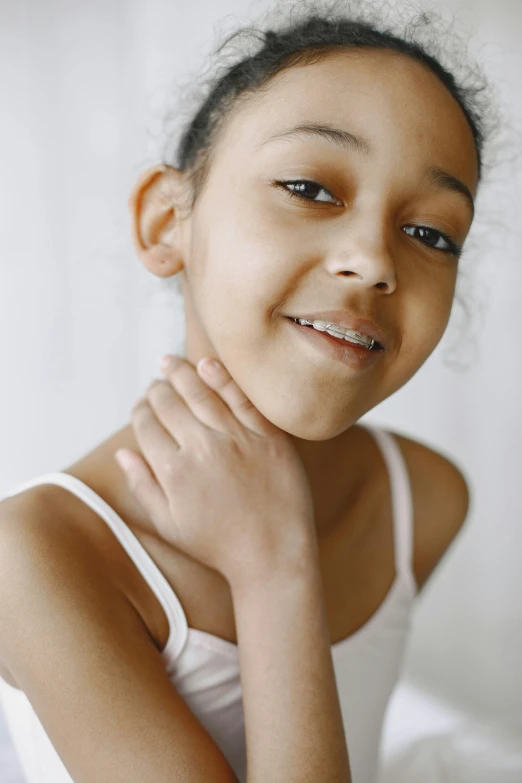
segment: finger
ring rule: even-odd
[[[174,437],[163,427],[146,399],[142,397],[132,408],[131,421],[134,433],[140,449],[153,475],[162,488],[170,482],[179,468],[177,453],[180,449],[180,445]]]
[[[168,504],[165,494],[143,458],[134,451],[127,449],[119,449],[115,454],[116,460],[124,472],[127,484],[132,493],[150,519],[160,526],[166,522],[170,517]]]
[[[201,360],[197,366],[197,370],[202,376],[222,398],[237,419],[246,427],[260,435],[272,434],[277,428],[267,419],[260,412],[237,384],[221,362],[214,360],[217,364]]]
[[[162,369],[173,389],[181,398],[194,417],[207,427],[222,432],[229,432],[237,425],[237,421],[227,404],[223,400],[198,374],[194,366],[179,356],[169,356],[169,360]],[[168,405],[168,394],[166,390],[152,389],[163,409]],[[167,426],[169,423],[169,412],[165,411]],[[162,393],[164,397],[164,402],[158,398]],[[153,403],[156,405],[156,398]]]
[[[188,406],[181,395],[169,380],[165,380],[154,378],[147,388],[145,397],[158,420],[162,425],[166,432],[170,434],[180,448],[185,448],[196,438],[200,438],[207,427],[202,423]]]

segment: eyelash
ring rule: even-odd
[[[429,226],[417,225],[412,224],[405,227],[416,229],[422,229],[427,230],[436,234],[448,244],[449,248],[438,248],[432,246],[418,238],[417,239],[425,246],[436,251],[451,255],[458,259],[462,253],[462,248],[450,238],[447,234]],[[313,203],[330,203],[323,201],[315,201],[287,188],[286,185],[307,184],[315,186],[335,198],[330,191],[319,183],[311,180],[301,179],[296,180],[272,181],[271,184],[284,190],[291,198],[295,198]]]

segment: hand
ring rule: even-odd
[[[131,452],[132,466],[126,473],[129,487],[163,538],[199,561],[218,571],[231,581],[253,573],[262,576],[264,568],[283,568],[301,560],[302,544],[315,540],[313,505],[310,487],[303,464],[289,435],[268,421],[253,405],[220,363],[214,376],[205,369],[205,362],[199,362],[197,371],[187,360],[171,355],[169,362],[163,371],[167,380],[156,379],[149,385],[146,397],[139,400],[132,409],[132,426],[142,454]]]

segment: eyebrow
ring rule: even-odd
[[[426,171],[427,176],[430,182],[437,186],[463,195],[468,204],[471,208],[472,214],[474,217],[475,210],[473,197],[468,187],[460,180],[445,170],[437,166],[429,166]]]
[[[295,126],[272,135],[256,147],[256,151],[268,143],[283,139],[300,138],[309,136],[322,138],[344,149],[370,154],[373,150],[369,142],[364,138],[351,133],[345,130],[322,124],[307,123]],[[466,200],[471,209],[473,217],[475,212],[473,197],[468,187],[456,177],[440,167],[436,166],[429,166],[426,170],[426,176],[431,183],[441,188],[461,194]]]
[[[317,136],[323,138],[345,149],[354,150],[359,152],[370,153],[372,150],[371,146],[367,140],[361,137],[344,130],[325,125],[324,124],[301,124],[275,134],[271,136],[256,147],[256,150],[270,142],[286,138],[296,138],[310,136]]]

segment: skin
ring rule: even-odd
[[[477,165],[472,135],[462,111],[437,78],[415,61],[390,52],[337,53],[314,65],[293,68],[278,75],[267,90],[235,108],[217,141],[209,177],[192,213],[184,211],[190,192],[184,174],[161,165],[142,173],[129,199],[134,245],[147,270],[158,276],[180,275],[185,300],[187,361],[194,367],[203,356],[218,357],[240,388],[265,418],[289,434],[301,458],[312,489],[317,537],[324,542],[324,558],[309,557],[308,582],[276,584],[277,601],[263,589],[248,592],[234,603],[241,660],[250,755],[256,760],[258,780],[288,779],[288,769],[302,778],[313,760],[328,780],[348,779],[345,742],[329,645],[352,634],[382,601],[381,586],[367,572],[384,573],[385,548],[392,549],[391,526],[386,517],[388,538],[379,535],[384,481],[373,483],[376,471],[356,423],[361,416],[402,387],[427,360],[444,333],[451,312],[458,266],[456,258],[428,247],[402,229],[415,223],[438,228],[462,245],[473,216],[463,195],[437,187],[426,179],[426,166],[440,166],[476,193]],[[114,716],[149,698],[150,723],[165,751],[157,776],[186,761],[179,753],[195,748],[207,767],[223,761],[178,701],[158,712],[164,698],[175,699],[150,654],[151,640],[159,626],[124,562],[121,549],[108,528],[86,516],[79,539],[64,536],[62,520],[80,518],[78,498],[51,490],[60,511],[46,517],[58,523],[54,553],[65,547],[60,563],[72,563],[74,586],[94,572],[104,575],[98,556],[104,553],[119,590],[107,579],[102,609],[73,611],[85,637],[88,619],[96,633],[117,649],[118,676],[125,653],[140,675],[119,704],[101,697],[85,726],[119,725]],[[423,554],[415,572],[417,585],[431,571],[461,524],[467,499],[459,474],[413,445],[409,467],[416,504],[415,551]],[[370,370],[361,372],[305,349],[282,316],[320,309],[346,309],[379,322],[386,334],[386,351]],[[88,482],[131,527],[151,532],[151,519],[141,513],[113,456],[119,447],[142,453],[130,423],[69,469]],[[188,570],[144,536],[164,574],[172,574],[183,607],[191,600],[193,625],[230,638],[232,609],[218,583]],[[372,152],[341,149],[318,137],[260,145],[277,131],[303,122],[327,124],[364,137]],[[139,754],[142,731],[102,763],[133,764],[128,773],[137,775],[134,758],[152,768],[161,754]],[[305,178],[322,184],[321,203],[294,199],[270,181]],[[86,753],[92,740],[70,742],[59,710],[50,703],[48,718],[67,752]],[[25,583],[35,617],[45,615],[41,585],[49,585],[35,566]],[[102,644],[82,650],[87,673],[110,672]],[[367,540],[353,534],[361,520],[377,520]],[[336,495],[346,500],[342,513],[320,513]],[[332,518],[342,519],[341,536],[327,538]],[[27,691],[38,698],[40,685],[37,668]],[[372,479],[371,486],[357,506],[357,486]],[[51,586],[72,604],[60,576]],[[30,511],[15,519],[16,543]],[[178,725],[181,741],[174,750],[169,730]],[[0,674],[16,687],[16,679],[1,667]],[[272,691],[266,689],[265,671],[271,671]],[[148,388],[148,398],[158,393],[157,380]],[[41,514],[41,494],[32,501]],[[13,660],[24,658],[13,645]],[[273,736],[285,739],[274,750]],[[58,696],[74,702],[75,693]],[[290,652],[300,646],[298,661]],[[265,633],[271,623],[277,632]]]
[[[195,366],[204,355],[219,358],[244,393],[267,419],[291,435],[310,479],[330,465],[355,433],[354,422],[399,389],[421,368],[442,338],[451,313],[459,258],[430,247],[403,229],[418,224],[442,231],[461,246],[472,224],[472,209],[463,195],[429,182],[425,168],[436,165],[462,181],[474,196],[479,178],[473,135],[461,108],[433,73],[413,59],[390,51],[335,52],[318,63],[289,69],[277,75],[266,91],[236,105],[216,141],[209,176],[192,212],[185,210],[191,193],[186,175],[170,166],[157,166],[142,173],[129,199],[133,240],[138,257],[151,273],[161,277],[180,274],[185,304],[186,330],[185,359]],[[316,309],[345,309],[378,322],[386,333],[386,350],[373,368],[362,372],[305,350],[283,315],[299,315]],[[319,137],[264,142],[274,133],[304,122],[328,124],[365,138],[372,151],[347,150]],[[309,179],[327,190],[307,190],[309,200],[295,198],[271,180]],[[111,439],[111,455],[122,446],[141,453],[130,424]],[[353,453],[353,471],[344,471],[357,482],[357,453]]]

